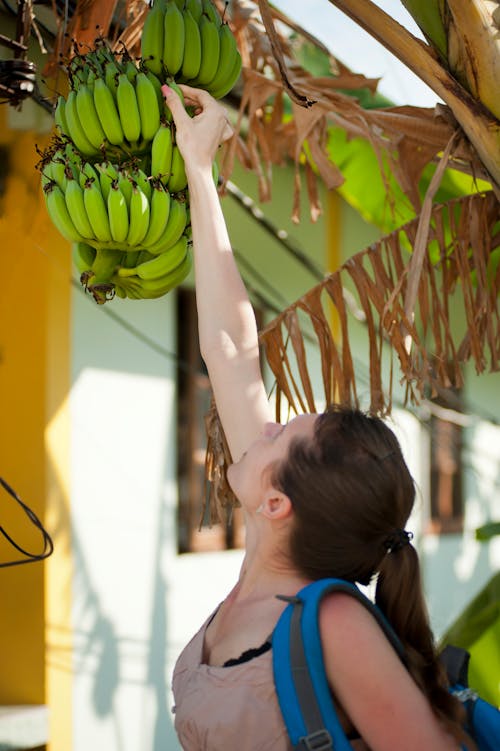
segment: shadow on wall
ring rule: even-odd
[[[60,668],[72,670],[76,679],[82,679],[72,714],[76,719],[74,744],[75,750],[84,746],[84,739],[77,736],[82,717],[88,722],[96,716],[96,728],[89,730],[89,737],[95,739],[99,748],[98,734],[103,733],[102,737],[108,751],[173,751],[179,747],[172,720],[165,672],[167,635],[166,584],[161,568],[161,559],[166,530],[166,504],[159,504],[156,541],[151,541],[151,555],[155,557],[153,563],[154,587],[143,587],[153,592],[153,597],[148,635],[143,639],[125,636],[119,632],[112,613],[107,612],[106,604],[98,594],[82,546],[74,529],[72,533],[72,542],[77,600],[75,620],[77,624],[73,631],[73,660],[69,655],[69,661],[58,651],[57,644],[51,645],[51,651]],[[147,708],[144,712],[144,701],[131,701],[130,695],[124,697],[120,690],[129,688],[140,691],[143,687],[142,695],[147,697]],[[69,527],[64,524],[65,509],[59,509],[62,513],[56,526],[55,545],[59,536],[63,538]],[[127,728],[130,721],[137,734],[137,746],[132,746]],[[103,726],[101,720],[111,719],[113,742],[109,742],[109,727]],[[113,535],[109,534],[109,554],[113,556]],[[117,580],[116,587],[128,587],[128,581]],[[131,597],[130,609],[138,606]],[[81,701],[89,701],[89,706],[82,706]],[[131,660],[134,677],[130,678]],[[137,668],[137,657],[141,661]]]

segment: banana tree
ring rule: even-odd
[[[387,48],[442,98],[450,108],[480,157],[498,191],[500,184],[500,2],[492,0],[401,0],[424,34],[428,44],[424,44],[370,0],[328,0],[331,4],[339,8]]]

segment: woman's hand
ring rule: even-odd
[[[187,173],[196,167],[201,168],[211,168],[219,145],[232,136],[233,130],[227,118],[227,112],[208,92],[185,85],[179,85],[185,98],[185,107],[175,91],[166,85],[161,88],[172,114],[176,128],[176,141],[184,159]],[[195,107],[195,115],[191,118],[185,109],[186,105]]]

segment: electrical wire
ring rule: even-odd
[[[0,475],[0,484],[4,489],[21,507],[35,527],[41,532],[43,540],[43,548],[42,553],[36,554],[30,552],[21,547],[7,532],[2,525],[0,528],[0,534],[20,553],[26,558],[10,561],[0,562],[0,568],[15,566],[42,560],[48,557],[52,554],[54,547],[52,539],[33,510],[25,503],[21,499],[6,481]]]

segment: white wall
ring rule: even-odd
[[[166,349],[175,352],[175,296],[169,296],[159,301],[136,304],[115,300],[107,310],[75,290],[73,298],[73,386],[71,396],[72,426],[72,481],[71,496],[75,573],[73,585],[74,663],[74,750],[83,751],[91,748],[123,751],[177,748],[169,711],[167,656],[169,649],[169,616],[173,580],[170,565],[175,556],[176,462],[175,364],[120,327],[107,313],[113,311]]]

